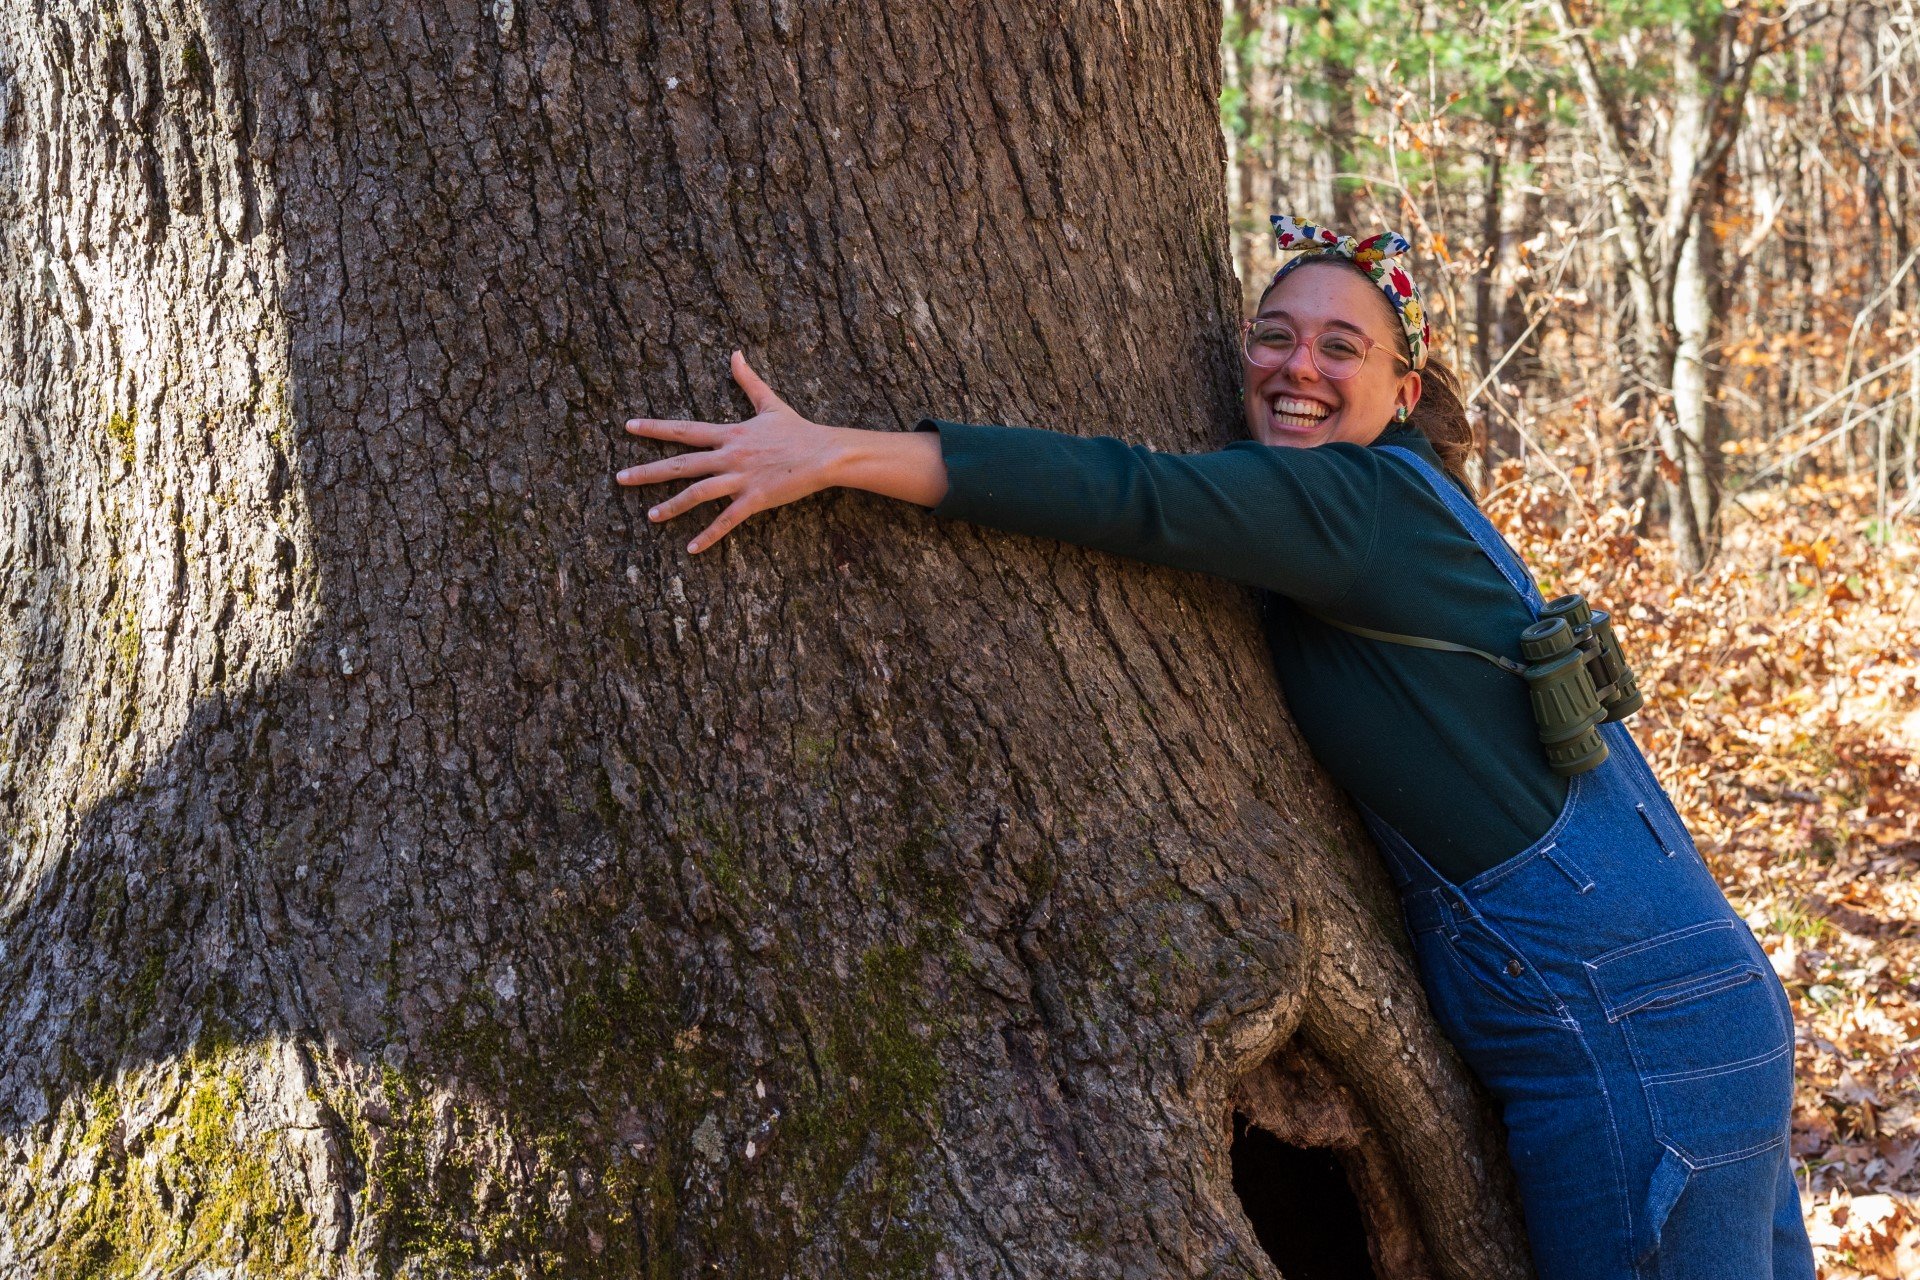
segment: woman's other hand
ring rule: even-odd
[[[697,450],[621,470],[616,478],[620,484],[634,486],[705,476],[651,507],[647,515],[654,523],[668,520],[702,503],[725,497],[733,499],[688,546],[694,554],[712,545],[750,515],[792,502],[833,485],[841,430],[808,421],[780,399],[749,366],[742,352],[734,351],[731,358],[731,373],[755,409],[755,416],[735,424],[637,418],[626,422],[627,430],[638,436],[691,446]]]
[[[751,368],[739,350],[731,358],[731,374],[748,397],[756,415],[737,424],[634,418],[625,427],[634,435],[690,446],[695,450],[622,470],[615,477],[621,485],[634,486],[703,477],[650,508],[647,516],[655,523],[673,518],[702,503],[725,497],[732,500],[687,546],[693,554],[708,548],[748,517],[834,486],[854,487],[935,507],[947,490],[947,477],[937,437],[929,433],[857,430],[812,423],[783,402]]]

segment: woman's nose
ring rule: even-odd
[[[1305,382],[1316,381],[1320,374],[1314,361],[1310,343],[1302,341],[1296,343],[1281,367],[1283,371],[1290,380]]]

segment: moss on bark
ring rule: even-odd
[[[273,1177],[279,1135],[243,1132],[240,1121],[247,1102],[244,1084],[260,1050],[215,1047],[193,1051],[182,1060],[170,1107],[161,1116],[132,1131],[117,1085],[103,1082],[73,1104],[62,1122],[77,1130],[62,1163],[90,1167],[91,1173],[62,1203],[55,1240],[36,1263],[38,1273],[56,1280],[100,1280],[183,1272],[191,1268],[239,1267],[256,1280],[291,1280],[323,1274],[310,1216]]]

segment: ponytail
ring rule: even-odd
[[[1467,414],[1458,377],[1452,369],[1436,356],[1430,354],[1425,367],[1421,370],[1422,392],[1406,423],[1425,436],[1449,478],[1477,503],[1478,495],[1469,473],[1470,461],[1478,451],[1473,428]]]

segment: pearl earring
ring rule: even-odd
[[[1404,405],[1397,408],[1394,414],[1394,421],[1397,423],[1405,423],[1408,419],[1410,415],[1410,410]]]

